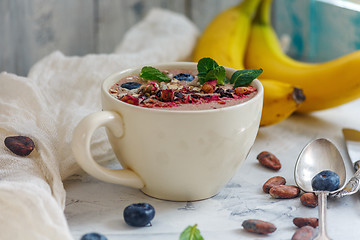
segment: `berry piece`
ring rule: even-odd
[[[136,82],[127,82],[120,85],[122,86],[120,87],[125,88],[130,90],[138,88],[142,85],[140,83]]]
[[[313,190],[318,191],[334,191],[338,189],[340,184],[339,175],[334,172],[329,170],[325,170],[321,172],[314,176],[311,182]]]
[[[104,235],[94,232],[90,233],[88,233],[83,235],[80,240],[107,240],[107,236],[106,238]]]
[[[193,76],[190,74],[185,73],[181,73],[176,75],[173,77],[180,81],[192,81],[194,80],[194,76]]]
[[[126,223],[131,226],[138,227],[142,227],[148,225],[155,215],[155,210],[152,205],[151,205],[147,203],[135,203],[128,206],[124,209],[123,216]]]

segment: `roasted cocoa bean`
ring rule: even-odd
[[[257,157],[258,160],[260,164],[270,169],[278,171],[280,168],[281,170],[281,164],[278,158],[273,154],[269,152],[265,151],[262,151]]]
[[[248,231],[251,232],[259,234],[268,234],[273,232],[277,229],[275,225],[269,222],[264,221],[256,219],[247,219],[249,220],[245,220],[242,224],[243,228]]]
[[[9,137],[6,137],[4,141],[5,146],[12,152],[17,155],[22,156],[26,156],[28,155],[34,150],[35,146],[34,142],[29,137],[23,136],[13,136]]]
[[[272,197],[282,199],[288,199],[297,197],[300,193],[300,189],[296,186],[290,185],[279,185],[271,188],[269,192]]]
[[[318,227],[318,218],[308,218],[296,217],[298,218],[294,218],[293,221],[294,225],[295,225],[300,228],[304,226],[310,226],[314,228]]]
[[[278,176],[274,176],[276,177],[273,177],[269,179],[265,182],[263,186],[263,190],[265,193],[269,193],[270,189],[275,186],[281,185],[285,185],[286,183],[286,179],[284,177]]]
[[[313,193],[304,193],[300,198],[301,203],[305,206],[315,208],[318,204],[318,197]]]
[[[291,239],[292,240],[309,240],[313,239],[314,236],[316,232],[315,228],[314,228],[310,226],[306,226],[299,228],[294,234]]]

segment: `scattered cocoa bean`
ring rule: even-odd
[[[307,218],[297,217],[293,219],[293,221],[294,225],[295,225],[300,228],[304,226],[310,226],[314,228],[316,228],[318,225],[318,218]]]
[[[315,208],[318,204],[318,198],[314,193],[310,192],[311,193],[304,193],[300,198],[301,203],[305,206]]]
[[[273,154],[269,152],[265,151],[262,151],[257,157],[257,158],[261,165],[262,165],[270,169],[278,171],[281,167],[281,164],[278,158]]]
[[[34,142],[29,137],[23,136],[13,136],[9,137],[6,137],[4,141],[5,146],[12,152],[17,155],[22,156],[26,156],[28,155],[34,150],[35,146]]]
[[[291,239],[292,240],[309,240],[313,239],[314,236],[316,232],[315,228],[314,228],[310,226],[306,226],[299,228],[294,234]]]
[[[251,232],[259,234],[266,234],[274,232],[277,229],[275,225],[269,222],[264,221],[256,219],[247,219],[249,220],[245,220],[242,224],[243,228],[248,231]]]
[[[269,193],[270,189],[275,186],[281,185],[285,185],[286,183],[286,179],[284,177],[278,176],[274,176],[276,177],[273,177],[269,179],[265,182],[263,186],[263,190],[265,193]]]
[[[288,199],[297,197],[300,193],[300,189],[296,186],[290,185],[279,185],[271,188],[269,192],[272,197],[282,199]]]

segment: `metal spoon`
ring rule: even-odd
[[[318,197],[319,221],[319,232],[315,239],[316,240],[330,240],[327,234],[326,227],[326,214],[327,196],[337,191],[330,192],[328,191],[315,191],[312,189],[311,180],[315,175],[324,170],[329,170],[337,173],[340,179],[340,188],[344,185],[346,178],[345,164],[340,153],[334,144],[328,140],[323,138],[319,138],[314,140],[307,144],[300,154],[296,162],[294,176],[295,174],[295,181],[299,188],[306,192],[314,192]]]

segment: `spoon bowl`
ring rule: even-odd
[[[294,175],[296,184],[305,192],[315,192],[312,188],[311,181],[314,176],[320,172],[324,170],[329,170],[334,172],[338,174],[340,181],[340,188],[345,184],[346,178],[346,171],[343,159],[340,153],[334,144],[330,141],[324,138],[320,138],[314,140],[307,144],[300,154],[296,163],[295,167],[295,171]],[[339,190],[328,192],[331,194]]]
[[[330,141],[324,138],[320,138],[314,140],[307,144],[300,154],[297,160],[294,173],[295,181],[299,188],[306,192],[314,192],[318,197],[319,221],[319,232],[315,239],[316,240],[331,240],[327,235],[326,228],[326,211],[327,195],[335,193],[341,189],[345,183],[346,179],[346,171],[343,159],[340,153],[334,144]],[[329,170],[338,174],[340,182],[339,189],[330,192],[328,191],[314,191],[311,183],[314,176],[324,170]]]

